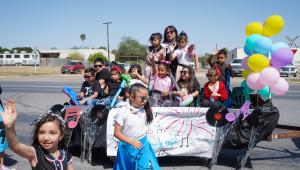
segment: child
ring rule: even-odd
[[[96,71],[96,80],[98,80],[101,87],[101,89],[105,89],[104,88],[110,77],[110,73],[106,67],[103,60],[100,58],[96,58],[94,61],[94,67]]]
[[[178,67],[177,65],[176,73],[175,78],[176,76],[176,81],[178,81],[180,76],[180,71],[181,71],[183,66],[188,66],[192,64],[190,63],[194,61],[195,65],[196,71],[199,71],[199,65],[198,60],[194,51],[195,47],[195,45],[193,44],[189,46],[187,45],[188,41],[188,37],[186,33],[185,32],[181,32],[178,37],[177,40],[177,42],[178,48],[174,51],[175,52],[170,54],[170,60],[173,61],[176,57],[178,61]]]
[[[202,102],[202,106],[205,107],[207,107],[223,105],[223,102],[228,99],[227,92],[225,86],[223,82],[218,80],[219,77],[217,73],[217,70],[213,68],[211,68],[210,70],[209,68],[207,75],[206,75],[209,81],[209,82],[206,83],[204,87],[204,98]]]
[[[1,116],[2,116],[5,127],[7,140],[9,145],[10,149],[16,153],[20,156],[28,159],[31,165],[32,169],[38,169],[36,170],[45,169],[61,169],[74,170],[71,164],[72,160],[72,156],[65,150],[64,136],[65,122],[61,115],[51,112],[41,115],[39,119],[38,119],[33,122],[36,126],[34,131],[33,142],[31,146],[19,142],[19,141],[16,135],[15,126],[17,115],[13,100],[9,100],[9,105],[8,107],[4,101],[4,106],[5,112],[1,112]]]
[[[5,133],[5,129],[4,125],[1,114],[0,117],[0,170],[9,170],[9,168],[7,168],[4,164],[5,151],[8,147]],[[4,111],[4,109],[2,105],[2,103],[0,100],[0,112]],[[0,85],[0,95],[2,91],[1,86]]]
[[[140,65],[138,64],[132,64],[129,69],[129,71],[128,71],[131,77],[130,84],[131,85],[135,84],[136,83],[140,83],[146,86],[147,88],[148,81],[142,74],[142,70]]]
[[[141,84],[137,83],[137,84],[132,85],[129,91],[130,96],[129,99],[129,103],[121,108],[120,107],[119,113],[114,118],[114,136],[119,140],[118,149],[116,160],[114,166],[114,170],[148,169],[152,169],[156,170],[160,169],[157,159],[153,150],[147,139],[146,130],[147,132],[147,124],[150,124],[153,119],[153,115],[150,108],[148,101],[149,96],[147,88]]]
[[[220,50],[216,53],[217,52],[213,52],[213,53],[207,60],[207,61],[211,68],[215,68],[217,70],[218,78],[219,76],[218,80],[223,82],[226,86],[227,89],[229,89],[229,82],[227,81],[229,78],[227,74],[226,74],[229,70],[231,78],[232,77],[234,77],[234,72],[230,64],[226,64],[227,58],[227,52],[224,49]],[[217,57],[217,61],[216,62],[212,62],[212,59],[215,55],[215,53]]]
[[[151,62],[152,57],[154,57],[155,64],[161,60],[165,60],[165,56],[166,54],[165,50],[161,45],[162,35],[159,33],[154,33],[150,35],[149,41],[150,41],[152,46],[149,47],[146,51],[147,55],[144,69],[144,73],[145,77],[149,80],[151,76],[152,63]]]
[[[80,90],[80,92],[77,97],[81,105],[85,104],[90,105],[94,105],[98,98],[99,100],[100,96],[103,96],[103,91],[102,91],[99,83],[95,78],[95,71],[93,68],[89,67],[85,69],[84,74],[85,81],[84,81]]]
[[[183,100],[189,98],[187,97],[191,96],[194,98],[193,102],[193,106],[197,106],[197,96],[199,95],[200,91],[200,85],[195,76],[194,69],[190,66],[183,66],[182,69],[180,77],[177,83],[179,85],[180,89],[180,91],[173,91],[173,95],[178,96]]]
[[[96,105],[104,105],[109,106],[113,100],[114,97],[120,87],[122,80],[121,75],[123,71],[122,70],[119,66],[115,65],[110,69],[110,73],[111,77],[106,86],[104,92],[107,96],[107,97],[103,99],[96,102]],[[125,99],[126,95],[126,90],[127,89],[123,88],[119,96],[117,96],[116,104],[121,101]]]
[[[172,90],[173,88],[171,79],[168,75],[169,70],[168,65],[171,63],[168,61],[162,60],[158,66],[157,68],[154,62],[154,57],[152,57],[152,82],[153,80],[152,94],[149,101],[150,101],[150,105],[156,107],[167,107],[172,105],[173,99],[173,95],[171,95]]]

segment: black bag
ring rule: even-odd
[[[256,132],[256,137],[255,144],[256,144],[265,138],[272,133],[272,131],[276,128],[279,118],[279,110],[274,106],[270,100],[268,100],[263,104],[255,108],[250,116],[246,118],[246,120],[238,122],[237,126],[230,131],[226,139],[225,140],[224,148],[232,148],[236,149],[243,148],[247,148],[250,138],[252,128],[254,125]]]

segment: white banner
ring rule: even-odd
[[[156,153],[157,156],[197,156],[202,157],[211,158],[215,139],[216,132],[216,128],[208,124],[205,117],[208,108],[182,107],[153,107],[153,113],[154,119],[150,125],[147,134],[148,139]],[[116,156],[118,143],[117,139],[113,137],[114,126],[113,125],[113,118],[115,114],[123,114],[118,111],[120,109],[116,108],[110,111],[107,122],[107,156]]]

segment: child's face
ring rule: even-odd
[[[161,41],[158,37],[154,37],[151,42],[152,46],[157,47],[159,46],[161,42],[159,41]]]
[[[137,79],[138,77],[137,78],[138,69],[137,68],[133,68],[130,73],[131,78],[133,79]]]
[[[120,74],[116,71],[111,71],[111,79],[115,81],[119,81],[120,79]]]
[[[181,72],[180,70],[181,75],[181,79],[184,80],[189,80],[190,78],[189,70],[187,68],[183,68]]]
[[[103,63],[99,62],[97,62],[94,64],[94,68],[95,68],[97,72],[99,72],[104,68]]]
[[[217,73],[209,73],[208,72],[207,77],[210,83],[214,83],[217,82],[218,78],[218,77]]]
[[[168,73],[166,67],[163,65],[159,65],[158,68],[158,77],[163,78],[165,78],[166,77]]]
[[[175,40],[176,36],[176,34],[174,30],[168,29],[166,32],[166,37],[169,42],[171,42]]]
[[[226,56],[224,54],[221,54],[217,55],[217,61],[222,64],[225,63],[226,59]]]
[[[185,40],[181,39],[178,43],[178,47],[181,48],[186,48],[184,47],[188,44],[187,43]]]
[[[146,89],[141,89],[135,92],[137,93],[134,95],[130,95],[130,100],[133,107],[137,108],[141,108],[145,106],[146,102],[147,102],[149,97],[148,90]]]
[[[39,129],[38,132],[38,140],[40,145],[45,149],[50,151],[54,151],[57,150],[58,145],[59,141],[63,138],[63,134],[61,134],[58,121],[54,120],[54,121],[44,123]]]
[[[95,76],[94,76],[90,73],[84,73],[84,77],[87,82],[90,83],[94,81],[95,80]]]

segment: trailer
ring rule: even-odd
[[[24,51],[22,51],[19,53],[15,53],[5,52],[0,54],[0,65],[20,66],[27,66],[40,65],[40,55],[38,51],[36,50],[34,50],[30,53],[28,53]]]

